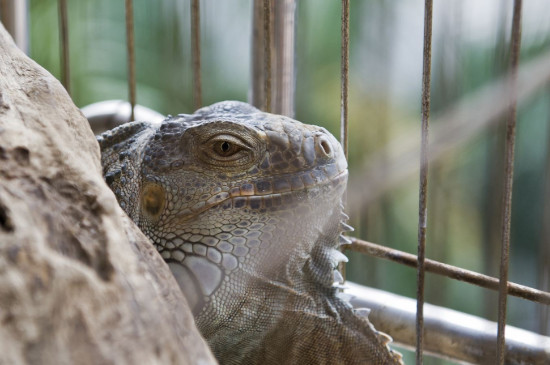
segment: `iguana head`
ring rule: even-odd
[[[261,112],[247,104],[238,102],[223,102],[198,110],[195,114],[170,117],[160,124],[134,122],[118,128],[99,137],[105,176],[123,208],[153,242],[172,270],[194,313],[198,327],[216,352],[231,352],[234,346],[253,348],[270,333],[282,323],[292,318],[287,312],[301,312],[321,318],[328,316],[338,321],[343,314],[338,311],[345,306],[336,297],[336,289],[333,285],[336,264],[346,258],[338,251],[342,231],[351,228],[341,221],[347,217],[342,213],[341,200],[347,182],[347,163],[341,147],[335,138],[323,128],[305,124],[283,116]]]
[[[298,280],[293,270],[300,270],[309,258],[313,245],[325,230],[334,210],[338,208],[347,178],[347,164],[339,143],[324,128],[304,124],[286,117],[263,113],[243,103],[227,102],[201,109],[195,115],[171,117],[149,133],[141,155],[139,198],[135,201],[126,201],[127,206],[136,204],[133,217],[140,227],[153,241],[172,270],[196,314],[203,310],[208,303],[215,303],[231,294],[236,298],[240,295],[246,296],[246,288],[264,280],[280,281],[282,286]],[[233,280],[242,286],[238,292],[232,291],[224,283],[234,288]],[[222,310],[228,310],[227,302],[225,298]]]

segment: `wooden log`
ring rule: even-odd
[[[113,194],[104,183],[101,172],[99,147],[86,120],[57,80],[45,70],[27,57],[16,47],[4,28],[0,27],[0,364],[213,364],[215,360],[196,328],[184,297],[166,265],[148,240],[120,209]]]

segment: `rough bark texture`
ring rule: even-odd
[[[195,327],[185,299],[167,267],[151,244],[119,208],[114,196],[102,179],[99,148],[87,122],[60,84],[50,74],[20,52],[0,24],[0,364],[134,364],[179,363],[207,364],[216,362]]]

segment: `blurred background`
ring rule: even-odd
[[[420,137],[420,109],[424,0],[363,0],[351,2],[349,112],[350,135],[349,148],[350,176],[354,175],[371,155],[384,156],[384,149],[392,139]],[[498,278],[500,255],[501,205],[505,124],[499,123],[476,134],[452,153],[430,166],[427,257]],[[508,66],[512,10],[512,0],[434,0],[432,66],[432,116],[442,115],[447,108],[505,74]],[[550,127],[550,86],[519,104],[518,115],[511,238],[510,281],[548,291],[550,256],[550,215]],[[134,0],[134,13],[136,52],[137,102],[164,114],[189,113],[193,111],[189,0]],[[72,97],[79,108],[106,99],[128,99],[124,1],[100,0],[70,0],[69,5],[69,24]],[[341,6],[339,1],[299,0],[297,9],[296,42],[296,119],[325,127],[338,137],[340,117],[340,42]],[[203,105],[227,99],[247,101],[250,85],[252,0],[214,1],[201,1],[201,36]],[[350,214],[356,237],[416,254],[418,214],[418,173],[401,180],[397,187],[387,191]],[[425,301],[494,320],[497,314],[497,293],[427,273]],[[347,279],[414,298],[416,291],[416,270],[348,251]],[[57,0],[30,0],[30,56],[59,78],[60,72]],[[550,16],[547,0],[525,0],[524,4],[521,55],[522,64],[550,51]],[[509,296],[508,324],[549,335],[548,317],[543,316],[544,306]],[[428,358],[425,363],[446,363]],[[367,181],[363,188],[376,190]]]

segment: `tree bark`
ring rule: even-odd
[[[166,265],[148,240],[122,211],[102,178],[99,148],[87,121],[55,78],[18,50],[4,28],[0,24],[0,364],[157,364],[216,363],[196,328],[184,297]]]

